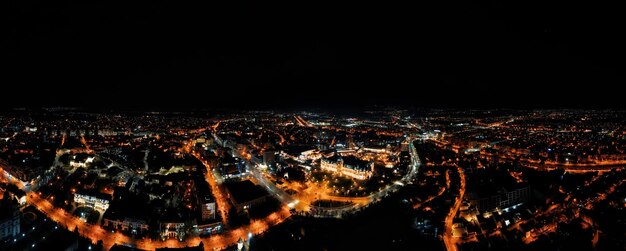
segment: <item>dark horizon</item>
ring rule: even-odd
[[[202,106],[172,107],[148,106],[141,107],[133,106],[120,107],[68,106],[61,105],[47,106],[26,106],[4,107],[0,108],[0,115],[37,114],[70,113],[74,112],[83,113],[98,113],[105,114],[109,113],[132,114],[144,114],[148,113],[161,114],[182,114],[203,116],[209,114],[235,114],[253,112],[270,112],[285,113],[316,112],[332,114],[341,114],[351,116],[361,115],[365,112],[372,111],[386,111],[395,109],[418,113],[419,114],[440,111],[444,111],[457,112],[461,111],[474,112],[484,112],[493,111],[503,113],[509,112],[514,113],[526,111],[545,111],[549,110],[560,111],[568,110],[577,111],[626,111],[625,107],[596,106],[590,107],[560,106],[524,107],[498,107],[476,106],[469,107],[455,106],[418,106],[397,104],[369,105],[358,106],[345,106],[327,105],[321,106],[303,105],[281,106],[216,106],[212,107]]]
[[[535,1],[520,3],[465,2],[448,5],[441,3],[421,3],[416,6],[328,4],[283,4],[177,3],[142,1],[130,3],[120,1],[94,2],[5,1],[2,6],[3,28],[8,36],[0,41],[2,59],[3,93],[0,104],[6,107],[74,106],[101,109],[175,110],[219,107],[255,109],[323,107],[330,108],[358,108],[370,105],[395,105],[420,107],[525,108],[625,108],[616,86],[625,83],[624,40],[616,31],[620,29],[618,8],[572,2],[564,4]]]

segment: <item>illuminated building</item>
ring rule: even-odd
[[[195,219],[192,219],[190,210],[188,211],[177,209],[173,209],[171,210],[167,210],[163,213],[158,221],[159,225],[159,233],[162,239],[175,238],[181,241],[185,238],[191,228],[197,223]]]
[[[196,226],[195,225],[197,232],[198,230],[198,234],[203,235],[215,234],[222,233],[223,229],[223,224],[219,221],[216,222],[200,223]]]
[[[519,188],[510,191],[504,188],[498,189],[494,195],[493,191],[481,194],[480,193],[472,192],[468,193],[468,199],[472,205],[476,206],[477,209],[481,212],[489,212],[493,211],[497,209],[502,209],[510,207],[521,203],[526,202],[530,199],[530,188],[527,186]]]
[[[126,217],[119,219],[106,214],[103,217],[103,226],[113,229],[130,232],[130,233],[135,234],[147,232],[149,227],[146,221],[144,220]]]
[[[348,156],[342,157],[336,155],[329,158],[322,158],[320,162],[320,166],[322,170],[324,170],[362,180],[368,179],[372,176],[375,163],[361,160],[353,156]]]
[[[245,173],[246,171],[245,161],[239,158],[227,156],[225,156],[225,157],[221,159],[221,162],[219,166],[219,170],[221,175],[226,178],[238,177]]]
[[[161,228],[160,234],[163,239],[172,238],[177,238],[181,241],[184,237],[186,232],[185,227],[186,229],[185,224],[186,225],[184,221],[166,221],[160,223],[160,230]]]
[[[410,142],[405,140],[406,141],[402,141],[400,151],[403,151],[408,152],[409,150],[409,146]]]
[[[299,156],[297,157],[298,159],[303,161],[306,160],[313,160],[321,158],[323,156],[321,152],[319,150],[313,149],[311,150],[309,150],[301,152]]]
[[[75,154],[69,162],[69,165],[72,167],[77,168],[79,167],[86,168],[88,164],[93,163],[93,162],[95,158],[94,156],[89,156],[85,154],[77,154],[76,156]]]
[[[215,219],[216,215],[216,204],[212,197],[208,196],[205,196],[202,201],[201,208],[202,216],[202,220],[204,220]]]
[[[83,193],[78,193],[74,194],[74,202],[81,206],[87,206],[102,212],[106,211],[109,207],[110,199],[110,195],[97,193],[81,192]]]

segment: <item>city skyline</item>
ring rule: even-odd
[[[623,211],[626,206],[626,132],[624,110],[516,110],[424,109],[420,111],[392,108],[370,109],[359,113],[311,111],[133,112],[101,112],[55,108],[44,110],[16,110],[0,114],[0,250],[15,250],[111,250],[155,251],[170,250],[378,250],[404,250],[418,248],[433,250],[555,250],[560,249],[595,250],[617,250],[625,248]]]

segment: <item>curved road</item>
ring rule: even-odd
[[[246,238],[248,233],[259,234],[267,230],[271,226],[281,223],[291,215],[288,207],[283,207],[280,211],[273,213],[261,220],[253,221],[248,225],[233,229],[221,234],[203,238],[197,237],[191,237],[181,242],[177,240],[171,239],[163,241],[159,240],[153,240],[146,238],[138,239],[127,236],[119,232],[111,232],[104,229],[100,226],[87,223],[83,221],[78,217],[72,215],[60,208],[56,208],[47,200],[40,197],[37,193],[28,191],[23,185],[23,182],[14,177],[8,180],[27,192],[27,202],[37,208],[48,217],[63,226],[70,230],[77,229],[80,235],[88,238],[95,242],[102,240],[105,249],[109,249],[115,244],[120,244],[133,246],[141,249],[152,250],[156,248],[171,247],[182,247],[197,246],[201,240],[207,250],[224,249],[230,246],[235,245],[240,238]],[[290,196],[265,178],[248,160],[247,164],[253,174],[262,184],[267,189],[275,196],[288,204],[295,202]],[[409,181],[417,172],[419,160],[414,152],[415,150],[412,146],[411,151],[413,163],[410,170],[400,181],[405,182]],[[373,200],[379,199],[385,196],[390,192],[396,191],[401,185],[395,183],[386,187],[379,192],[368,196]],[[8,173],[0,166],[0,171],[5,177]],[[340,209],[340,213],[345,212],[345,209]]]
[[[248,232],[256,235],[264,232],[270,227],[280,223],[291,216],[288,208],[284,207],[279,211],[273,213],[263,219],[254,221],[247,225],[227,231],[225,233],[202,238],[198,237],[191,237],[181,242],[174,239],[169,239],[164,241],[145,238],[139,239],[127,236],[119,232],[111,232],[104,229],[100,226],[87,223],[83,221],[78,217],[72,215],[60,208],[56,208],[47,200],[40,197],[36,192],[27,192],[27,203],[34,206],[52,220],[72,231],[77,228],[80,235],[90,239],[95,243],[102,239],[105,250],[109,249],[115,244],[129,245],[138,248],[148,250],[167,247],[172,248],[179,248],[192,246],[196,246],[202,241],[206,250],[221,250],[236,244],[239,238],[247,238]],[[3,177],[6,177],[9,182],[16,185],[22,190],[26,190],[22,182],[14,177],[8,179],[8,174],[0,165],[0,172]]]
[[[341,217],[342,214],[367,206],[371,202],[380,200],[389,194],[397,191],[406,183],[407,183],[416,175],[421,164],[412,140],[411,139],[410,148],[411,162],[409,172],[399,180],[385,187],[379,191],[368,196],[356,197],[347,197],[339,196],[323,195],[319,198],[346,202],[352,202],[355,204],[348,207],[328,208],[324,208],[323,214],[318,216],[325,217],[333,216],[336,217]],[[311,208],[311,205],[307,206]]]
[[[457,251],[456,243],[452,236],[452,230],[453,220],[455,216],[460,208],[465,191],[465,176],[462,169],[457,165],[457,171],[459,172],[460,180],[460,185],[459,194],[455,201],[455,203],[450,212],[445,219],[445,231],[443,237],[444,243],[448,251]]]

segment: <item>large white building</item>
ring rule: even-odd
[[[109,207],[110,202],[110,198],[107,198],[106,199],[107,195],[90,195],[82,193],[76,193],[74,196],[74,202],[80,206],[86,206],[102,212],[106,211]]]
[[[353,156],[347,156],[343,157],[335,155],[335,156],[328,158],[322,158],[320,162],[320,168],[324,170],[361,180],[369,179],[373,174],[374,167],[374,163],[370,161],[370,162],[359,159]]]
[[[79,167],[86,168],[88,164],[94,163],[93,162],[95,158],[94,156],[80,156],[82,155],[76,156],[76,155],[69,161],[69,165],[72,167],[77,168]]]

